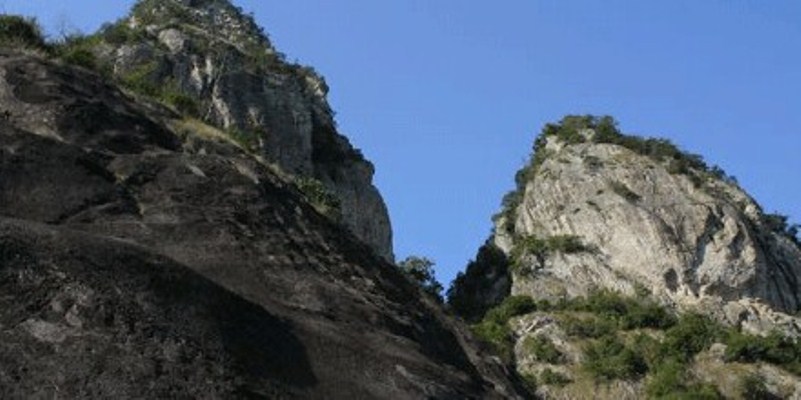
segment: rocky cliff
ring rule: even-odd
[[[14,50],[0,45],[0,360],[0,398],[520,398],[522,393],[512,373],[477,345],[462,325],[452,320],[401,273],[345,229],[317,211],[287,173],[248,149],[248,142],[133,92],[120,90],[110,77],[43,57],[39,50]],[[282,74],[221,73],[210,83],[192,78],[195,64],[179,66],[170,63],[181,58],[178,52],[146,44],[108,49],[114,54],[152,50],[160,68],[171,65],[189,86],[202,82],[197,90],[243,92],[208,96],[213,121],[227,118],[226,107],[251,114],[283,140],[299,140],[297,157],[287,158],[316,173],[347,174],[351,167],[362,174],[346,177],[368,185],[369,167],[333,130],[322,103],[293,71]],[[304,130],[278,131],[294,109]],[[319,139],[344,153],[314,154]],[[247,99],[261,89],[267,93],[245,106],[232,107],[235,98]],[[63,57],[71,62],[92,60],[76,49]],[[170,35],[157,28],[142,34],[150,38]],[[188,59],[216,67],[218,59]],[[238,88],[238,79],[253,79],[252,84]],[[351,165],[330,157],[348,155]],[[174,3],[183,7],[218,3]],[[311,139],[311,153],[299,151]],[[228,125],[242,122],[232,113]]]
[[[549,313],[532,314],[511,323],[518,365],[523,373],[536,364],[525,344],[544,336],[577,364],[586,359],[581,341],[565,333],[576,318],[591,326],[581,313],[598,312],[594,306],[565,306],[602,293],[615,293],[639,300],[634,304],[661,304],[672,314],[700,313],[742,334],[766,335],[771,332],[797,338],[801,332],[801,248],[795,231],[782,216],[766,214],[759,205],[719,168],[708,166],[701,157],[683,152],[666,140],[642,138],[621,134],[611,118],[569,116],[557,124],[547,125],[535,144],[531,162],[517,174],[517,189],[504,198],[504,210],[497,215],[492,243],[509,258],[504,267],[476,261],[455,281],[450,302],[461,315],[476,320],[505,296],[520,296],[549,304],[562,304],[558,317]],[[636,383],[607,392],[608,397],[643,397],[642,387]],[[626,321],[628,311],[603,315],[616,321],[621,332],[641,326]],[[467,293],[484,293],[484,302],[466,297]],[[786,393],[798,393],[799,378],[787,378],[797,386]],[[651,326],[651,321],[644,327],[664,329],[674,322]],[[498,315],[497,309],[485,317],[483,325]],[[725,340],[733,334],[713,339],[733,345]],[[625,340],[612,334],[612,340]],[[650,366],[656,371],[662,364]]]
[[[142,0],[137,3],[128,17],[102,28],[100,32],[84,43],[96,58],[97,67],[112,75],[133,91],[157,98],[182,112],[222,129],[246,144],[249,150],[276,164],[286,172],[302,179],[315,179],[334,195],[338,204],[338,219],[355,234],[388,260],[393,260],[391,226],[383,199],[372,183],[373,165],[338,132],[332,111],[326,100],[328,88],[323,78],[311,68],[286,62],[252,18],[226,0]]]
[[[801,320],[789,317],[801,310],[801,249],[795,239],[773,225],[757,203],[722,172],[707,167],[699,157],[685,154],[664,140],[626,137],[608,128],[598,128],[598,121],[576,119],[548,128],[537,144],[536,165],[529,166],[521,199],[496,231],[495,244],[509,253],[516,253],[518,267],[512,287],[512,294],[532,294],[542,298],[575,297],[602,288],[633,294],[638,287],[644,288],[661,301],[683,310],[704,310],[723,322],[754,331],[768,331],[777,324],[795,334],[801,333]],[[575,248],[569,248],[569,241],[575,241]]]

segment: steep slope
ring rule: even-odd
[[[478,348],[461,325],[452,321],[391,265],[307,203],[306,198],[273,167],[247,151],[226,133],[182,116],[156,103],[133,99],[96,74],[9,49],[0,50],[0,280],[0,398],[519,398],[512,375]]]
[[[105,70],[133,91],[161,99],[183,113],[192,115],[235,136],[250,150],[279,165],[284,171],[302,178],[320,181],[337,198],[340,221],[387,260],[393,260],[390,220],[383,199],[372,183],[374,168],[337,130],[332,111],[326,100],[328,88],[324,80],[311,68],[286,62],[252,18],[226,0],[141,0],[134,7],[129,17],[102,28],[98,34],[74,44],[89,50],[94,56],[95,68]]]
[[[663,354],[672,354],[670,334],[678,335],[675,343],[697,340],[705,344],[684,355],[678,364],[691,369],[693,357],[713,343],[729,348],[728,361],[743,359],[775,361],[781,358],[765,356],[773,346],[793,359],[796,349],[783,338],[767,344],[750,335],[775,334],[798,339],[801,333],[801,248],[794,228],[787,226],[784,216],[765,214],[759,205],[720,169],[707,166],[699,156],[686,154],[666,140],[640,138],[621,134],[610,117],[570,116],[556,124],[549,124],[535,143],[532,160],[516,177],[518,188],[505,197],[503,211],[496,216],[494,235],[465,273],[459,275],[451,289],[449,302],[457,313],[472,321],[482,321],[475,328],[502,350],[513,354],[521,373],[538,374],[549,368],[566,373],[575,382],[566,392],[540,391],[542,395],[570,398],[588,394],[586,383],[575,368],[591,359],[592,348],[615,349],[600,359],[611,360],[622,354],[646,353],[633,338],[646,336],[663,348],[657,361],[630,365],[638,372],[614,378],[624,380],[608,387],[604,398],[639,398],[644,396],[642,378],[648,372],[647,384],[668,373]],[[771,372],[768,377],[774,393],[799,393],[801,382],[797,376]],[[665,316],[699,313],[711,319],[687,327]],[[562,354],[555,363],[542,362],[530,353],[544,349]],[[719,368],[741,379],[748,368],[726,364]],[[703,365],[695,364],[697,380],[716,383]],[[751,355],[743,358],[734,349],[750,341]],[[486,263],[488,245],[505,255]],[[613,292],[634,300],[629,307],[625,301],[603,297]],[[723,365],[723,353],[713,351],[705,357]],[[779,390],[779,382],[789,381],[792,388]],[[534,299],[530,306],[520,308],[521,300]],[[695,328],[723,333],[704,334]],[[545,380],[560,381],[552,374]],[[668,307],[665,315],[658,305]]]
[[[709,171],[699,158],[675,152],[665,141],[632,140],[628,148],[619,133],[609,131],[609,139],[598,136],[591,123],[586,127],[571,127],[570,120],[543,138],[541,151],[547,154],[529,175],[520,205],[514,213],[512,234],[500,229],[495,242],[502,248],[513,252],[515,237],[546,239],[573,237],[581,244],[575,251],[557,248],[534,254],[526,248],[526,240],[519,240],[519,273],[512,287],[512,293],[534,293],[554,299],[564,295],[574,297],[598,288],[616,289],[633,295],[636,286],[643,286],[654,296],[681,309],[703,309],[721,321],[755,331],[770,330],[776,324],[797,335],[801,332],[799,320],[784,317],[801,311],[801,248],[782,232],[774,231],[758,204],[732,182]]]
[[[801,311],[801,248],[780,217],[765,214],[757,203],[717,168],[708,168],[699,156],[684,154],[666,140],[643,139],[622,135],[611,120],[588,117],[568,117],[559,124],[549,125],[537,141],[531,163],[518,174],[519,189],[507,196],[504,212],[496,219],[494,244],[508,255],[513,264],[511,293],[552,300],[582,296],[598,289],[611,289],[633,295],[637,289],[645,289],[654,297],[681,310],[703,310],[722,322],[754,331],[766,331],[778,326],[795,335],[801,333],[799,321],[789,316]]]

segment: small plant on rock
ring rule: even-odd
[[[410,256],[397,264],[401,271],[421,288],[439,302],[443,302],[442,294],[443,288],[442,284],[436,280],[434,273],[434,262],[425,257],[414,256]]]
[[[41,29],[35,19],[27,18],[16,15],[0,15],[0,45],[15,46],[20,46],[44,50],[47,46]]]
[[[523,342],[523,348],[526,352],[534,357],[537,361],[552,364],[557,364],[563,361],[564,356],[550,340],[541,336],[528,336]]]

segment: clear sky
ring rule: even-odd
[[[501,196],[512,188],[514,172],[527,160],[533,139],[544,123],[557,120],[566,114],[610,114],[617,118],[625,132],[666,137],[728,171],[770,212],[779,211],[801,222],[801,67],[801,0],[558,0],[502,0],[498,1],[444,0],[377,1],[373,0],[238,0],[234,3],[253,13],[288,59],[312,65],[326,77],[341,131],[376,164],[376,181],[390,209],[398,257],[416,253],[436,260],[438,277],[447,285],[491,232],[490,216],[498,210]],[[68,0],[0,0],[0,10],[35,15],[54,34],[68,27],[91,32],[103,22],[121,17],[134,1]]]

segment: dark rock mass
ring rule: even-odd
[[[362,398],[413,399],[518,398],[523,396],[511,372],[482,350],[461,325],[445,315],[438,306],[348,230],[320,214],[275,169],[211,126],[186,120],[160,105],[130,96],[97,74],[14,49],[0,50],[0,336],[0,399],[42,398]]]

